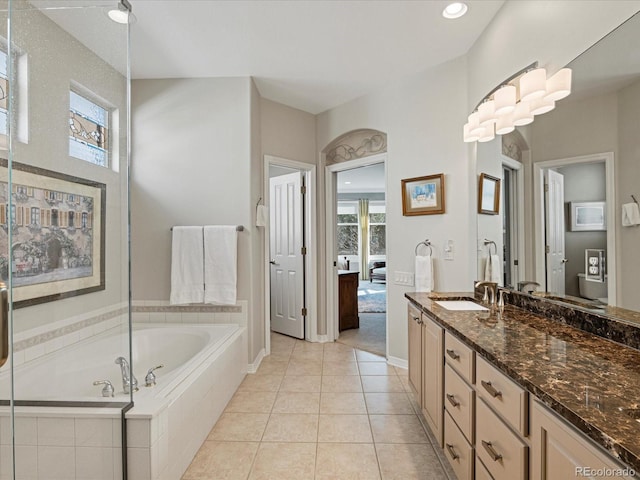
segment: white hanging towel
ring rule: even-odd
[[[256,226],[260,227],[264,227],[267,225],[268,219],[268,208],[264,205],[258,205],[256,211]]]
[[[485,265],[484,281],[494,282],[498,284],[502,284],[502,273],[501,262],[500,257],[496,254],[488,254]]]
[[[204,226],[204,281],[205,287],[204,302],[209,303],[227,305],[235,305],[237,292],[237,231],[236,226]]]
[[[631,226],[640,225],[640,210],[639,205],[635,203],[622,204],[622,226]]]
[[[173,227],[172,242],[171,283],[170,304],[175,305],[195,303],[202,303],[204,298],[204,276],[203,261],[204,255],[203,228],[195,226]]]
[[[433,260],[431,255],[425,256],[415,256],[415,284],[416,292],[431,292],[434,288],[434,281]]]

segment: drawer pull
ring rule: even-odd
[[[457,360],[460,358],[460,355],[456,353],[453,349],[447,349],[446,352],[452,359]]]
[[[482,444],[484,448],[491,457],[493,461],[498,461],[502,459],[502,455],[496,452],[491,442],[487,442],[483,440],[482,439]]]
[[[496,389],[492,386],[491,382],[487,382],[483,380],[481,382],[482,385],[485,389],[493,398],[502,397],[502,392]]]
[[[446,444],[447,452],[448,450],[449,454],[453,460],[457,460],[459,457],[459,456],[455,451],[452,444]]]
[[[459,402],[455,400],[455,396],[452,394],[446,394],[446,397],[453,407],[457,407],[461,404]]]

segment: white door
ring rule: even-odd
[[[565,291],[565,247],[564,192],[564,178],[562,174],[552,170],[545,171],[546,189],[546,251],[547,291],[555,294],[564,295]]]
[[[303,217],[302,172],[296,172],[270,179],[270,253],[271,303],[271,330],[300,339],[304,338],[303,296],[304,292],[304,258],[302,253],[303,241]]]

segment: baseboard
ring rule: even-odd
[[[406,369],[408,369],[408,361],[397,357],[389,356],[387,358],[387,363],[390,365]]]
[[[263,347],[258,353],[258,354],[254,360],[254,362],[248,365],[247,369],[247,373],[256,373],[261,363],[261,362],[265,356],[265,350]]]
[[[320,343],[327,343],[331,341],[328,336],[328,335],[324,334],[326,335],[317,335],[317,342]]]

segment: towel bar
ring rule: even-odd
[[[631,197],[636,204],[640,205],[640,204],[634,194],[631,194]]]
[[[244,231],[244,227],[243,225],[240,225],[236,226],[236,231]],[[173,231],[173,228],[175,227],[171,227],[170,230]]]

